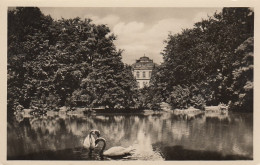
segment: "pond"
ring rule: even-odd
[[[17,115],[12,122],[8,122],[7,157],[8,160],[111,160],[115,159],[124,160],[253,160],[253,114],[233,113],[229,112],[228,114],[220,114],[216,113],[208,114],[206,113],[195,116],[185,115],[178,115],[171,113],[166,113],[150,115],[140,114],[106,114],[76,115],[44,116],[38,117]],[[131,147],[135,149],[132,155],[121,157],[111,158],[98,155],[103,144],[98,145],[91,155],[88,149],[81,150],[84,139],[92,128],[100,130],[102,137],[106,139],[107,144],[106,149],[114,146]]]

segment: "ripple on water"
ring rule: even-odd
[[[134,115],[116,115],[112,114],[106,115],[91,115],[82,117],[76,116],[57,116],[37,117],[33,116],[29,118],[25,116],[19,116],[8,125],[7,152],[8,160],[70,160],[101,160],[97,149],[91,158],[88,153],[74,152],[76,148],[81,146],[84,139],[91,129],[97,129],[101,131],[101,135],[107,140],[107,148],[118,146],[127,147],[132,146],[136,150],[133,154],[115,160],[188,160],[192,159],[201,160],[208,160],[213,159],[224,160],[228,159],[233,160],[253,158],[253,114],[230,113],[225,116],[216,114],[209,114],[196,117],[190,119],[168,113],[154,116]],[[110,158],[103,158],[106,160],[114,160]]]

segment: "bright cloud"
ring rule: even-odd
[[[211,16],[215,13],[213,11],[209,13],[204,12],[200,12],[196,14],[192,21],[194,23],[201,21],[203,19],[207,19],[209,15],[210,16]]]
[[[111,27],[112,26],[113,26],[119,22],[120,21],[120,17],[116,15],[108,15],[102,18],[99,17],[95,15],[89,14],[87,15],[85,15],[84,18],[88,18],[92,19],[93,23],[98,24],[106,24]]]
[[[173,34],[180,33],[184,29],[193,27],[194,23],[202,20],[208,18],[208,15],[213,15],[213,13],[200,12],[193,16],[195,17],[191,20],[173,18],[169,18],[160,20],[151,26],[147,26],[142,22],[130,22],[128,23],[120,22],[114,26],[112,30],[118,37],[116,43],[117,48],[124,49],[123,58],[123,62],[131,64],[135,62],[135,60],[139,58],[144,55],[144,54],[152,59],[159,64],[164,61],[163,60],[161,53],[165,47],[164,42],[167,38],[169,33]]]
[[[128,35],[128,33],[139,33],[144,27],[144,23],[140,22],[134,22],[136,21],[128,23],[121,22],[114,26],[113,31],[115,33],[119,35],[121,34],[126,35]]]
[[[160,8],[156,9],[152,9],[124,8],[87,8],[87,10],[84,8],[42,8],[41,10],[47,14],[51,14],[55,18],[59,18],[63,17],[68,18],[73,18],[77,16],[84,18],[91,18],[95,24],[105,24],[110,27],[112,33],[113,33],[117,36],[117,40],[115,42],[117,49],[124,49],[122,56],[123,63],[132,64],[137,59],[144,55],[144,54],[152,59],[159,64],[164,61],[163,60],[161,53],[165,47],[164,42],[168,37],[169,33],[173,34],[180,33],[183,29],[192,28],[194,23],[213,15],[216,10],[215,8],[210,9],[204,8],[197,9],[195,8],[184,8],[180,10],[179,8],[169,8],[162,10]]]
[[[118,40],[115,43],[118,48],[126,50],[123,54],[123,61],[126,63],[134,63],[136,59],[137,59],[145,54],[147,56],[153,59],[158,64],[162,62],[162,57],[160,54],[164,47],[163,41],[167,39],[169,32],[175,33],[179,33],[184,28],[192,27],[192,23],[186,20],[176,19],[165,19],[159,21],[152,26],[145,28],[144,23],[140,22],[131,22],[126,24],[121,22],[114,26],[112,31],[118,36]]]

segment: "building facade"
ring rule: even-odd
[[[142,88],[150,85],[150,81],[152,73],[152,71],[156,65],[156,64],[152,62],[154,61],[145,56],[144,56],[137,60],[135,61],[137,62],[132,65],[133,72],[132,70],[134,76],[136,79],[138,84],[138,88]]]

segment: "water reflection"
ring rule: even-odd
[[[100,160],[99,151],[100,148],[95,149],[91,155],[88,150],[82,150],[83,141],[91,129],[97,129],[101,131],[101,135],[107,140],[107,148],[118,146],[126,147],[133,146],[135,150],[134,154],[130,156],[119,158],[130,160],[207,160],[252,159],[253,155],[253,129],[252,114],[241,114],[235,113],[227,114],[210,114],[186,115],[165,113],[156,115],[117,115],[113,114],[93,115],[61,115],[63,116],[56,115],[36,117],[30,116],[17,115],[15,120],[12,124],[8,123],[8,159],[47,160]],[[111,158],[103,158],[107,161]]]

